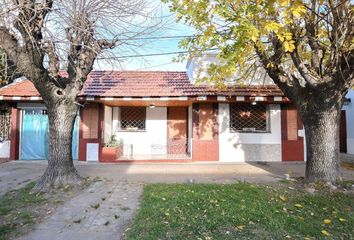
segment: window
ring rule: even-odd
[[[98,115],[98,110],[97,106],[93,105],[92,106],[88,106],[82,109],[83,132],[83,138],[86,139],[97,139],[98,137],[98,120],[99,122]]]
[[[11,123],[11,116],[9,112],[5,111],[0,111],[0,142],[10,139]]]
[[[146,108],[144,107],[121,107],[120,110],[120,130],[125,131],[144,131],[146,128]]]
[[[231,131],[254,132],[265,132],[269,131],[267,122],[268,120],[268,113],[267,106],[263,104],[252,105],[248,104],[230,104],[230,127]]]

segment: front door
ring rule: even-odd
[[[186,154],[187,152],[187,143],[188,143],[187,139],[188,139],[187,133],[188,115],[188,108],[184,107],[169,107],[168,110],[168,154]]]
[[[292,105],[281,105],[281,127],[282,149],[282,161],[304,161],[304,134],[303,125],[296,108]]]

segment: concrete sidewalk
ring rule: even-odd
[[[187,182],[191,179],[198,183],[231,183],[242,179],[249,182],[258,183],[265,183],[276,182],[279,178],[283,178],[285,173],[290,173],[291,176],[297,177],[304,176],[305,170],[305,162],[278,162],[256,163],[222,163],[218,162],[212,163],[167,163],[121,164],[97,163],[75,162],[76,167],[81,175],[95,177],[95,176],[102,177],[115,181],[125,181],[141,183],[166,183]],[[19,188],[30,181],[37,179],[44,171],[47,164],[47,161],[14,161],[0,164],[0,196],[11,189]],[[346,179],[354,179],[354,172],[342,168],[342,176]]]

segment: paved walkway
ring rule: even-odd
[[[81,175],[94,177],[95,176],[104,177],[107,181],[99,182],[58,208],[54,214],[45,222],[37,226],[35,230],[28,235],[19,239],[24,240],[34,240],[49,239],[53,240],[90,239],[120,239],[125,230],[131,223],[136,211],[142,191],[143,183],[183,183],[192,181],[198,183],[230,183],[242,180],[257,183],[267,183],[276,182],[287,173],[294,177],[304,176],[305,166],[304,162],[272,163],[196,163],[174,164],[105,164],[76,162],[76,166]],[[46,161],[18,161],[0,164],[0,195],[11,189],[18,188],[30,181],[36,179],[45,171]],[[354,171],[342,169],[342,176],[346,179],[354,179]],[[95,208],[98,203],[99,207]]]
[[[97,182],[84,192],[65,203],[65,205],[59,208],[48,220],[43,223],[38,225],[35,230],[28,235],[19,238],[18,240],[85,240],[103,240],[120,239],[128,227],[132,222],[136,212],[140,196],[142,192],[142,185],[138,184],[123,182]]]

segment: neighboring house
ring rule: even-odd
[[[354,154],[354,101],[354,90],[350,90],[346,96],[345,102],[342,110],[341,129],[341,139],[340,143],[342,152],[346,152],[350,154]]]
[[[95,71],[91,73],[77,101],[81,105],[74,131],[73,144],[73,158],[82,161],[118,162],[145,161],[156,162],[161,161],[180,162],[203,161],[238,162],[273,161],[304,161],[303,127],[295,108],[275,85],[262,85],[234,86],[221,90],[205,85],[197,85],[194,80],[195,64],[190,62],[188,72],[132,71]],[[46,159],[47,150],[48,118],[40,96],[30,81],[20,80],[0,89],[0,100],[12,104],[11,123],[9,158],[13,160],[19,159],[24,160]],[[110,148],[112,136],[119,142],[115,148]]]

